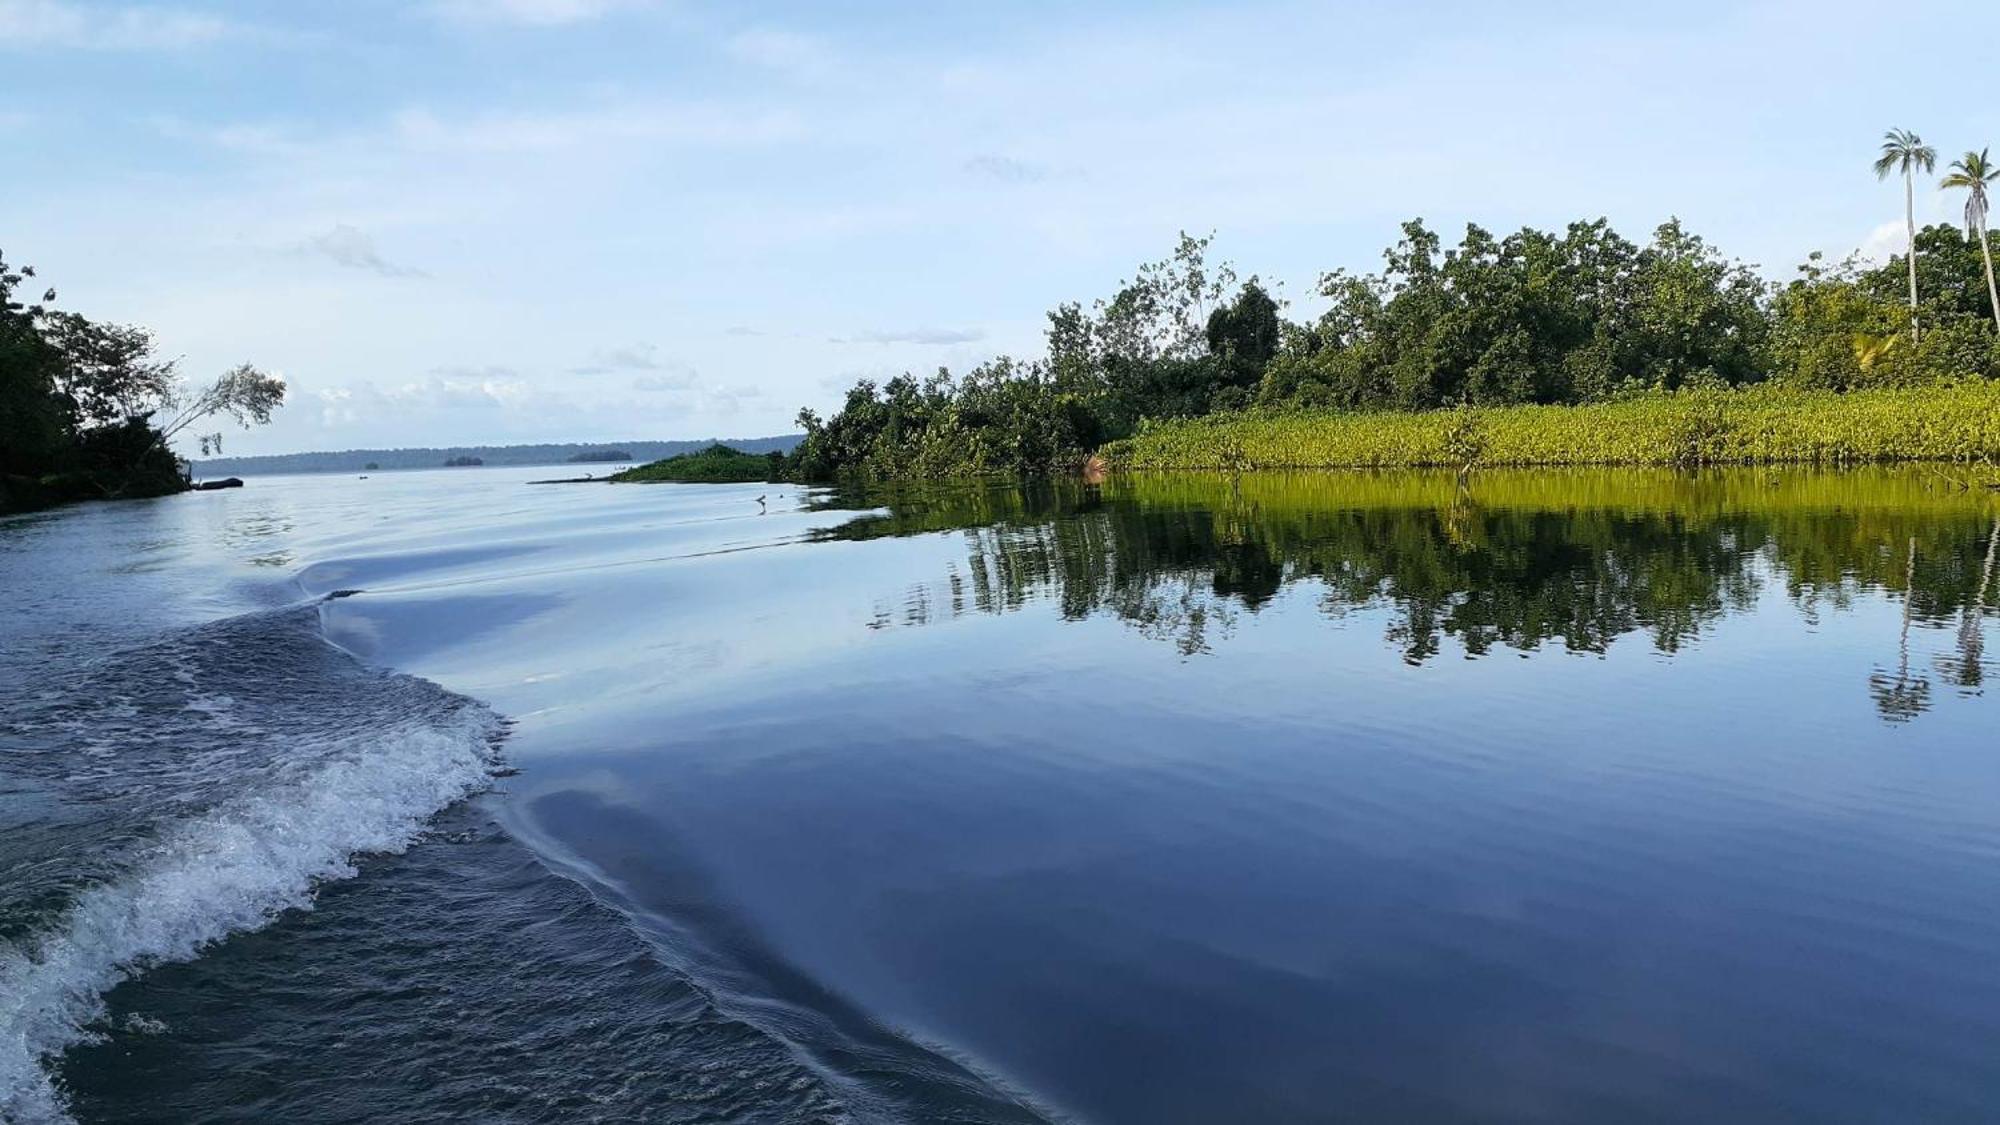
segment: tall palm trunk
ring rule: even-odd
[[[1978,225],[1978,232],[1983,256],[1986,280],[1995,321],[1996,331],[2000,331],[2000,288],[1996,288],[1993,262],[1991,254],[1986,223],[1982,218]]]
[[[1918,285],[1917,281],[1914,212],[1914,183],[1913,172],[1907,165],[1905,169],[1906,191],[1906,223],[1908,247],[1907,253],[1912,344],[1918,344],[1920,339],[1918,317]]]

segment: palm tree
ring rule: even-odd
[[[1908,259],[1912,344],[1918,342],[1916,257],[1914,211],[1914,174],[1918,169],[1928,173],[1934,169],[1936,153],[1934,148],[1924,144],[1919,136],[1905,129],[1893,129],[1885,133],[1879,156],[1872,166],[1880,179],[1885,179],[1892,171],[1900,171],[1905,179],[1906,195],[1906,221],[1908,236]]]
[[[1939,183],[1942,189],[1966,189],[1969,193],[1964,212],[1968,238],[1977,234],[1981,246],[1990,298],[1995,318],[1996,330],[2000,330],[2000,289],[1996,289],[1986,222],[1989,209],[1987,186],[2000,178],[2000,168],[1991,163],[1986,148],[1976,153],[1967,151],[1961,159],[1950,166],[1950,173]]]

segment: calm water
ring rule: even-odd
[[[2000,759],[1991,700],[2000,493],[1955,489],[1940,472],[1511,474],[1130,479],[1086,486],[807,496],[788,486],[528,486],[544,469],[255,479],[243,490],[0,520],[0,1119],[107,1121],[1990,1121],[2000,1081]]]

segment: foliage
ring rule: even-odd
[[[1414,219],[1403,226],[1403,239],[1387,253],[1384,274],[1357,277],[1338,270],[1322,279],[1321,292],[1333,304],[1267,371],[1258,396],[1261,403],[1372,409],[1426,409],[1458,403],[1489,405],[1594,401],[1637,388],[1672,389],[1696,383],[1738,385],[1759,380],[1764,372],[1768,331],[1761,305],[1763,285],[1748,268],[1725,260],[1674,221],[1660,227],[1649,245],[1641,248],[1620,237],[1603,221],[1573,223],[1562,235],[1526,229],[1500,240],[1473,225],[1456,248],[1445,250],[1436,234]]]
[[[1100,453],[1112,467],[1126,470],[1434,466],[1672,465],[1809,463],[1838,464],[1904,460],[1985,461],[2000,458],[2000,384],[1979,382],[1947,387],[1860,391],[1844,394],[1763,388],[1735,391],[1704,389],[1652,394],[1578,407],[1528,406],[1462,411],[1361,415],[1323,411],[1238,415],[1153,424],[1133,437],[1107,445]]]
[[[1915,133],[1905,129],[1892,129],[1885,133],[1873,170],[1879,179],[1885,179],[1894,172],[1900,172],[1905,186],[1907,249],[1905,257],[1908,286],[1909,330],[1913,343],[1917,341],[1921,321],[1917,233],[1914,212],[1914,178],[1918,171],[1929,173],[1935,167],[1935,148],[1924,143]]]
[[[1926,332],[1945,319],[1966,318],[1986,321],[1990,327],[1991,313],[1984,282],[1982,259],[1979,244],[1953,225],[1940,223],[1918,229],[1917,235],[1919,292],[1921,296],[1919,308]],[[1868,294],[1888,303],[1904,303],[1906,257],[1899,253],[1878,268],[1866,271],[1861,280]]]
[[[131,418],[148,415],[171,397],[175,388],[175,362],[154,357],[152,334],[141,328],[93,322],[78,314],[64,311],[47,314],[44,332],[64,361],[57,370],[55,390],[78,430],[121,423]]]
[[[1842,390],[1875,387],[1911,386],[2000,376],[2000,338],[1993,329],[1980,247],[1949,225],[1934,225],[1917,231],[1919,291],[1923,296],[1916,310],[1925,330],[1913,345],[1909,331],[1912,314],[1903,298],[1908,263],[1902,255],[1872,270],[1853,258],[1830,266],[1815,254],[1800,269],[1798,278],[1776,292],[1771,303],[1772,381],[1792,388]]]
[[[1770,380],[1801,391],[1904,387],[2000,374],[2000,348],[1983,318],[1984,281],[1979,250],[1947,226],[1919,233],[1926,334],[1904,343],[1913,314],[1899,298],[1905,258],[1871,270],[1852,260],[1833,267],[1813,258],[1790,285],[1776,289],[1672,220],[1641,244],[1624,239],[1600,218],[1553,232],[1527,229],[1499,238],[1474,224],[1452,247],[1417,219],[1405,224],[1379,275],[1330,272],[1320,282],[1326,310],[1307,324],[1287,322],[1278,301],[1254,278],[1239,284],[1232,266],[1208,264],[1209,239],[1184,235],[1168,258],[1144,265],[1107,300],[1064,303],[1049,314],[1045,362],[996,359],[960,381],[948,374],[858,384],[832,418],[801,414],[807,436],[789,470],[800,478],[955,476],[1060,470],[1078,465],[1102,441],[1143,435],[1148,425],[1242,411],[1422,412],[1444,408],[1603,404],[1682,391],[1749,388]],[[1480,434],[1460,420],[1385,421],[1394,432],[1454,430],[1454,450],[1485,456]],[[1668,459],[1705,459],[1703,442],[1689,436],[1693,449]],[[1227,445],[1206,452],[1207,464],[1239,456]],[[1689,413],[1676,426],[1708,425]]]
[[[748,453],[717,442],[704,449],[663,459],[622,471],[609,478],[613,482],[680,482],[711,483],[771,481],[782,479],[785,460],[783,453]]]
[[[1987,224],[1990,211],[1989,187],[2000,178],[2000,168],[1991,161],[1988,150],[1982,149],[1977,152],[1968,151],[1950,166],[1950,172],[1940,183],[1940,189],[1965,191],[1967,195],[1964,211],[1965,228],[1968,239],[1975,239],[1979,245],[1989,301],[1996,328],[2000,330],[2000,284],[1996,283]]]
[[[1934,147],[1924,144],[1918,135],[1906,129],[1893,129],[1886,132],[1877,157],[1872,166],[1879,180],[1894,174],[1911,175],[1916,171],[1930,172],[1935,166],[1936,151]]]
[[[806,435],[792,457],[792,472],[805,479],[829,479],[846,473],[884,478],[960,476],[1008,472],[1046,472],[1077,468],[1102,436],[1088,396],[1076,390],[1063,388],[1045,364],[1020,364],[1003,356],[973,369],[960,380],[942,370],[922,384],[906,374],[879,386],[865,379],[850,390],[842,410],[826,421],[807,409],[797,419]]]
[[[40,301],[28,302],[16,294],[36,276],[31,266],[13,270],[0,257],[0,476],[39,476],[58,462],[69,444],[69,420],[55,389],[62,357],[43,330],[53,291],[49,291]]]
[[[226,372],[212,383],[199,388],[175,389],[157,400],[156,412],[172,412],[159,427],[159,443],[164,445],[192,425],[218,415],[231,418],[244,428],[268,423],[273,412],[282,404],[286,388],[282,381],[244,363]],[[199,435],[198,442],[203,456],[221,453],[221,432]]]
[[[846,476],[913,478],[1056,472],[1078,469],[1103,439],[1131,432],[1147,417],[1190,417],[1248,405],[1285,332],[1277,301],[1252,278],[1239,287],[1233,267],[1207,263],[1208,239],[1182,235],[1171,256],[1143,266],[1107,300],[1062,304],[1048,316],[1046,361],[995,358],[958,377],[945,370],[922,382],[907,374],[882,383],[859,381],[831,419],[808,410],[798,416],[805,435],[787,471],[802,479],[825,480]]]
[[[197,422],[220,414],[247,426],[267,422],[284,397],[284,383],[243,364],[200,389],[183,386],[172,362],[155,356],[151,334],[140,328],[94,322],[76,313],[54,308],[55,292],[49,289],[32,302],[19,295],[35,275],[31,268],[11,269],[0,259],[0,511],[86,498],[159,495],[186,487],[186,467],[170,450],[172,440]],[[220,448],[219,433],[199,437],[203,453]]]

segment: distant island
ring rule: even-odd
[[[761,455],[771,452],[789,453],[802,438],[800,434],[753,438],[662,441],[622,441],[615,443],[557,443],[492,446],[430,447],[398,449],[362,449],[256,456],[210,458],[194,462],[195,471],[200,477],[242,476],[326,472],[367,472],[406,469],[433,469],[462,458],[474,458],[487,467],[545,465],[618,460],[631,461],[660,459],[697,451],[718,443]]]
[[[444,467],[474,467],[483,466],[485,462],[481,457],[469,455],[462,455],[448,459],[442,463]]]
[[[779,481],[784,479],[787,466],[785,452],[781,450],[754,453],[718,442],[699,450],[662,459],[617,473],[608,479],[618,483],[655,483],[659,482],[720,483]]]

